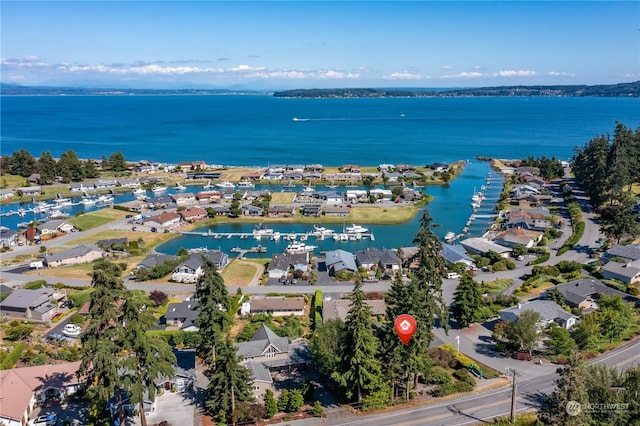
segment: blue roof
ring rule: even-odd
[[[463,247],[459,245],[454,245],[443,243],[442,245],[442,249],[439,254],[444,257],[448,262],[452,263],[463,262],[465,263],[470,262],[474,262],[474,259],[467,255]]]

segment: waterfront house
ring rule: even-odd
[[[256,206],[250,204],[246,204],[241,206],[242,215],[245,216],[263,216],[264,214],[264,210],[262,207]]]
[[[13,198],[15,194],[14,194],[13,190],[9,189],[0,189],[0,199],[8,199]]]
[[[286,277],[290,270],[299,270],[306,272],[310,256],[310,252],[305,253],[286,254],[273,254],[267,268],[267,273],[269,278],[278,279],[282,277]]]
[[[24,196],[31,196],[29,197],[40,195],[42,194],[42,187],[40,186],[32,186],[28,187],[24,187],[18,188],[16,189],[16,193],[20,194],[20,193]]]
[[[296,211],[296,207],[292,205],[275,205],[269,206],[268,213],[269,217],[290,217],[295,215]]]
[[[488,251],[493,251],[497,253],[501,256],[505,258],[509,258],[512,250],[511,248],[500,245],[486,239],[478,237],[463,239],[460,243],[467,252],[471,254],[485,255]]]
[[[327,205],[324,209],[325,213],[326,216],[341,217],[348,217],[350,213],[350,208],[346,206],[331,206]]]
[[[43,236],[47,235],[51,235],[59,233],[64,233],[64,234],[75,231],[75,227],[71,224],[63,220],[51,220],[37,226],[36,228],[39,235]]]
[[[301,212],[303,216],[310,217],[318,217],[321,215],[322,209],[322,205],[320,204],[307,204],[302,207],[302,211]]]
[[[78,192],[82,193],[88,191],[92,191],[95,189],[93,185],[93,184],[89,187],[85,186],[85,184],[81,182],[82,183],[73,183],[69,184],[67,188],[72,192],[76,193]]]
[[[140,183],[138,179],[117,179],[117,182],[120,186],[128,188],[138,188],[140,187]]]
[[[17,236],[17,231],[8,228],[0,225],[0,247],[6,248],[10,248],[16,244]]]
[[[286,180],[301,181],[303,178],[303,172],[301,171],[286,171],[282,176],[283,179]]]
[[[445,171],[449,168],[449,164],[439,163],[435,162],[437,163],[433,163],[425,165],[425,167],[433,170],[437,172],[441,172]]]
[[[315,195],[325,203],[328,204],[335,205],[342,204],[343,200],[342,194],[335,191],[318,191]]]
[[[399,164],[396,166],[396,170],[400,173],[403,174],[409,172],[415,172],[416,170],[414,165],[410,164]]]
[[[181,217],[178,213],[170,212],[166,212],[159,215],[154,216],[144,219],[143,223],[147,226],[153,227],[170,228],[179,225]]]
[[[74,248],[50,254],[44,254],[44,264],[48,267],[52,267],[65,266],[91,262],[97,259],[104,257],[104,251],[98,246],[88,244],[90,245],[80,245]]]
[[[438,253],[446,260],[448,264],[454,264],[459,263],[464,264],[466,268],[474,267],[475,262],[473,258],[472,258],[466,254],[464,248],[460,245],[455,245],[443,243],[442,246],[442,250]]]
[[[360,169],[359,165],[355,164],[344,164],[339,168],[342,172],[349,173],[360,173]]]
[[[508,322],[513,322],[517,321],[522,313],[528,311],[537,312],[540,316],[540,320],[538,323],[538,328],[540,331],[552,322],[556,322],[565,329],[569,329],[576,324],[578,317],[566,311],[555,302],[548,300],[533,300],[515,306],[510,308],[503,309],[499,311],[501,321]]]
[[[264,298],[252,298],[250,301],[250,307],[249,309],[251,314],[261,314],[259,313],[275,316],[287,316],[291,315],[298,316],[304,316],[306,304],[303,297],[266,297]]]
[[[497,234],[492,241],[500,245],[507,247],[514,247],[519,245],[523,245],[528,248],[534,247],[541,240],[545,233],[538,231],[532,231],[520,228],[510,228]]]
[[[338,272],[342,270],[350,271],[355,273],[358,270],[356,262],[355,257],[352,253],[341,249],[326,252],[325,259],[326,269],[330,275],[334,275]]]
[[[182,216],[182,220],[186,222],[192,223],[196,221],[206,219],[208,216],[207,210],[201,207],[194,206],[178,213]]]
[[[176,193],[171,195],[171,197],[178,207],[179,206],[186,206],[196,204],[198,203],[198,201],[195,194],[188,192],[184,193]]]
[[[218,269],[222,269],[229,263],[228,255],[221,251],[215,250],[208,250],[208,251],[190,254],[188,259],[178,265],[171,276],[171,281],[185,283],[195,283],[198,279],[204,273],[202,267],[205,258],[213,262]]]
[[[74,362],[57,362],[53,364],[48,364],[26,367],[22,367],[5,370],[0,370],[0,423],[10,426],[23,426],[29,424],[29,419],[36,405],[44,403],[48,398],[56,397],[61,400],[77,392],[82,388],[84,379],[76,375],[81,361]]]
[[[306,172],[321,173],[324,171],[324,166],[321,164],[309,164],[305,166],[304,169]]]
[[[256,171],[251,171],[247,173],[242,174],[241,179],[247,181],[256,181],[261,180],[264,173],[264,171],[262,170],[254,170]]]
[[[183,172],[197,171],[206,170],[207,166],[206,162],[202,160],[197,160],[199,161],[190,161],[180,162],[178,165]]]
[[[389,273],[394,273],[400,269],[400,260],[396,253],[392,250],[380,250],[376,248],[366,248],[368,249],[356,251],[356,264],[368,270],[374,270],[378,268],[383,271]]]
[[[32,290],[26,289],[16,289],[9,294],[6,299],[0,302],[0,315],[12,318],[42,322],[49,321],[56,311],[54,303],[54,290],[50,288],[41,288]]]
[[[117,181],[112,179],[97,179],[94,183],[94,188],[97,190],[104,189],[108,189],[115,188],[117,185]]]
[[[378,170],[382,172],[389,172],[394,170],[396,165],[384,163],[378,166]]]
[[[229,216],[231,212],[231,209],[229,205],[215,203],[217,204],[213,204],[209,207],[215,211],[217,215],[220,215]]]
[[[391,201],[393,198],[393,194],[391,190],[387,189],[374,188],[369,191],[369,194],[379,200],[386,201]]]
[[[338,319],[345,321],[348,313],[351,307],[351,300],[324,300],[322,310],[322,318],[324,322],[333,319]],[[365,300],[364,303],[370,306],[372,317],[384,316],[386,313],[386,305],[384,300]]]
[[[403,177],[401,173],[395,172],[386,172],[385,174],[384,172],[384,177],[388,183],[395,183],[397,182]]]
[[[515,173],[518,175],[538,175],[540,174],[540,170],[538,167],[530,166],[520,166],[515,169]]]
[[[221,198],[221,192],[216,190],[206,190],[208,191],[203,191],[199,192],[196,196],[200,203],[212,203],[219,202]]]

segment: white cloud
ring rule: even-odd
[[[529,77],[537,75],[538,74],[534,71],[526,70],[505,70],[501,71],[497,72],[499,73],[494,74],[494,76],[503,77]]]
[[[423,75],[406,72],[394,72],[390,74],[382,77],[384,78],[382,79],[389,80],[416,80],[429,79],[429,76],[423,76]]]
[[[479,65],[475,65],[477,66],[474,66],[470,69],[477,70],[484,70],[487,68]]]
[[[443,65],[439,68],[442,70],[452,70],[453,68],[452,66],[448,65]]]
[[[461,72],[461,73],[453,75],[445,75],[441,77],[444,79],[470,79],[483,77],[483,74],[478,72]]]
[[[552,71],[547,74],[550,76],[569,77],[575,77],[575,74],[573,73],[561,72],[554,71]]]

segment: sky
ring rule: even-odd
[[[568,84],[610,84],[640,80],[640,1],[550,1],[536,2],[514,1],[278,1],[158,1],[44,1],[40,2],[3,0],[0,4],[0,82],[27,85],[135,88],[218,88],[272,90],[301,88],[388,87],[418,87],[433,88]]]

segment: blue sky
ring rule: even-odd
[[[608,84],[640,80],[640,1],[562,2],[477,1],[469,2],[396,1],[390,2],[341,1],[231,2],[203,1],[190,2],[110,1],[37,2],[2,0],[1,7],[1,82],[29,85],[56,85],[145,88],[242,88],[267,89],[331,87],[467,87],[528,84]]]

